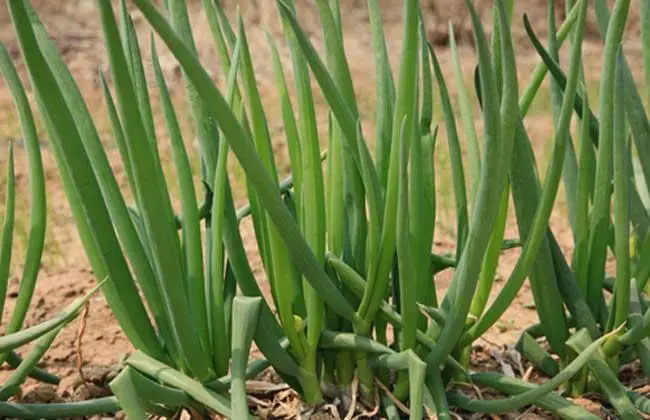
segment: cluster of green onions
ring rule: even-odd
[[[549,0],[549,46],[541,44],[526,17],[525,28],[542,61],[521,93],[512,36],[513,0],[495,0],[491,43],[471,1],[467,0],[478,58],[474,81],[484,124],[482,140],[475,127],[470,90],[465,84],[451,27],[451,50],[463,132],[467,141],[469,177],[465,175],[457,118],[436,53],[428,43],[418,0],[403,1],[404,37],[397,78],[390,67],[378,0],[367,0],[376,68],[377,109],[372,142],[364,132],[345,49],[339,0],[316,0],[327,57],[322,59],[299,23],[293,0],[278,0],[296,93],[293,97],[274,38],[268,37],[292,175],[281,180],[242,18],[231,26],[219,1],[202,1],[227,85],[222,93],[199,61],[185,0],[167,0],[160,10],[149,0],[133,2],[181,65],[199,142],[200,174],[193,173],[178,117],[151,37],[151,62],[178,185],[179,196],[173,198],[162,167],[142,49],[124,0],[120,1],[119,24],[110,0],[97,0],[111,69],[112,91],[104,74],[99,74],[113,131],[129,186],[120,188],[86,104],[62,58],[28,0],[7,0],[22,55],[82,242],[105,297],[135,350],[111,386],[116,397],[81,403],[46,406],[0,404],[0,415],[45,417],[123,409],[131,419],[171,413],[185,406],[238,419],[249,418],[245,381],[270,365],[309,404],[318,404],[333,392],[351,392],[357,382],[366,402],[380,395],[382,410],[389,419],[401,416],[396,398],[408,404],[409,418],[450,418],[451,408],[490,413],[510,412],[533,403],[565,419],[598,418],[562,396],[600,391],[622,418],[636,418],[650,407],[648,399],[627,389],[616,377],[621,365],[637,359],[650,375],[650,313],[644,292],[650,273],[649,213],[641,197],[650,183],[650,122],[621,45],[631,0],[617,0],[610,14],[605,0],[593,1],[604,44],[598,118],[589,106],[582,60],[588,0],[568,0],[566,18],[558,29],[553,0]],[[471,345],[501,318],[528,277],[540,323],[523,332],[516,348],[550,380],[538,385],[494,373],[469,373]],[[19,332],[37,273],[32,263],[24,276],[14,321],[0,343],[6,361],[18,360],[10,350],[37,338],[40,344],[16,370],[16,379],[0,390],[6,400],[29,375],[45,375],[34,367],[59,330],[80,311],[82,299],[52,321]],[[455,256],[432,255],[436,202],[434,152],[438,136],[433,109],[440,103],[449,153],[457,219]],[[28,261],[40,260],[45,212],[42,169],[30,107],[7,52],[0,48],[0,66],[17,103],[29,148],[34,228]],[[524,119],[548,72],[552,77],[554,134],[552,154],[542,184]],[[523,248],[514,268],[495,300],[488,302],[504,240],[511,198]],[[548,223],[561,181],[567,192],[569,222],[575,244],[571,259],[564,256]],[[240,222],[250,216],[272,301],[266,302],[243,245]],[[245,172],[248,206],[235,209],[227,161],[234,156]],[[13,180],[10,166],[0,279],[7,279],[13,211]],[[457,380],[492,388],[510,396],[495,400],[473,399],[451,387]],[[650,0],[641,0],[645,83],[650,87]],[[318,131],[312,77],[328,103],[327,133]],[[444,296],[438,296],[434,281],[440,272],[453,269],[453,278]],[[558,64],[562,43],[571,44],[567,71]],[[606,275],[608,249],[616,256],[615,276]],[[265,358],[248,364],[253,339]],[[198,201],[194,175],[203,181],[203,202]],[[327,142],[326,164],[322,164],[321,135]],[[574,113],[577,117],[575,148],[571,131]],[[180,214],[174,212],[173,199],[180,203]]]

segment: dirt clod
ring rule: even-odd
[[[37,384],[33,384],[24,387],[23,394],[20,400],[21,403],[30,404],[37,404],[61,402],[62,401],[57,394],[57,389],[54,385]]]

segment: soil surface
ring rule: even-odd
[[[89,302],[87,313],[63,330],[39,366],[64,377],[59,387],[45,387],[29,381],[23,389],[21,401],[45,401],[78,400],[105,395],[105,384],[114,376],[115,368],[132,349],[101,294],[96,294]],[[25,325],[33,325],[52,317],[73,300],[87,293],[96,283],[75,228],[45,132],[39,124],[47,179],[48,221],[45,255],[31,307]],[[83,92],[103,137],[119,180],[126,186],[123,169],[114,144],[98,84],[97,70],[109,72],[94,2],[85,0],[64,0],[53,2],[43,0],[34,2]],[[4,320],[10,318],[18,291],[28,227],[27,171],[19,124],[6,86],[0,81],[0,199],[4,203],[7,148],[10,140],[16,144],[18,190],[17,235]],[[374,69],[367,13],[361,0],[342,0],[346,47],[361,108],[364,131],[372,134],[374,109]],[[472,359],[474,368],[500,371],[518,364],[509,351],[521,330],[537,321],[532,295],[527,282],[503,318],[480,341]],[[453,77],[447,47],[447,19],[454,22],[467,81],[471,80],[475,57],[465,11],[455,3],[440,0],[424,6],[429,38],[434,42],[453,94]],[[275,35],[281,35],[274,9],[263,0],[242,4],[260,87],[267,106],[278,101],[263,28]],[[446,147],[441,141],[436,157],[440,198],[436,227],[435,252],[442,253],[455,251],[455,216]],[[546,37],[546,1],[517,1],[514,23],[522,87],[538,60],[520,24],[523,11],[528,12],[539,35]],[[534,103],[526,123],[543,175],[551,144],[550,98],[544,92]],[[221,83],[217,57],[206,20],[200,10],[200,1],[191,2],[193,24],[202,60],[217,80]],[[396,69],[402,36],[400,0],[382,0],[390,56]],[[585,54],[588,85],[598,86],[601,57],[601,42],[592,18]],[[566,217],[566,203],[562,191],[552,217],[551,225],[566,255],[571,255],[573,241]],[[638,2],[633,2],[632,15],[626,37],[626,52],[635,74],[641,71],[641,53],[639,41]],[[186,109],[179,68],[168,52],[160,46],[162,65],[181,109]],[[0,38],[15,59],[21,75],[25,76],[18,47],[4,3],[0,8]],[[277,107],[268,106],[275,149],[281,170],[288,171],[287,152]],[[320,46],[322,39],[315,10],[302,1],[300,14],[314,42]],[[508,277],[519,255],[518,249],[504,252],[499,264],[495,293]],[[243,234],[256,274],[263,283],[264,277],[250,224],[243,224]],[[148,40],[149,28],[137,11],[132,10],[145,55],[149,49]],[[239,205],[245,204],[242,177],[235,177],[233,181]],[[439,293],[443,294],[452,274],[445,272],[435,278]],[[317,96],[319,123],[326,129],[327,115],[323,99]],[[542,411],[525,411],[511,418],[536,418],[547,416]],[[161,137],[161,155],[169,163],[170,155],[165,137]],[[518,238],[518,232],[512,217],[505,237]],[[487,1],[478,1],[485,22],[490,16]],[[595,411],[606,417],[602,404],[589,401]],[[79,376],[79,365],[91,387],[84,387]],[[8,376],[8,370],[0,370],[0,383]],[[191,124],[188,117],[183,130],[188,133]],[[286,59],[288,52],[282,47],[281,52]],[[441,114],[437,112],[437,122],[441,123]],[[233,164],[234,173],[240,170]]]

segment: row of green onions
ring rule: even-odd
[[[573,396],[600,391],[622,418],[637,418],[650,404],[616,379],[621,364],[637,359],[650,374],[650,313],[644,292],[650,273],[649,213],[642,197],[650,183],[650,127],[642,95],[626,61],[622,42],[631,1],[617,0],[611,13],[604,0],[593,2],[604,45],[598,117],[590,107],[582,61],[588,1],[568,0],[565,20],[558,29],[553,0],[548,1],[549,46],[542,45],[525,15],[526,32],[542,60],[522,90],[512,32],[514,0],[496,0],[490,41],[472,2],[468,2],[478,61],[473,81],[484,125],[483,136],[476,130],[471,87],[467,86],[451,26],[450,50],[460,110],[457,114],[436,52],[428,43],[418,0],[403,1],[404,34],[398,73],[390,67],[379,0],[367,0],[376,70],[376,118],[371,142],[361,126],[361,113],[346,52],[340,0],[316,0],[326,54],[323,60],[300,23],[294,1],[277,1],[291,60],[284,63],[273,36],[268,39],[292,177],[281,180],[244,21],[239,15],[232,25],[219,1],[202,1],[227,87],[221,92],[200,62],[185,1],[166,0],[162,10],[148,0],[133,2],[181,66],[199,145],[198,151],[187,149],[177,110],[160,65],[154,36],[146,59],[124,0],[119,3],[119,23],[110,0],[97,0],[111,71],[112,85],[99,73],[113,132],[130,190],[120,188],[83,97],[41,21],[27,0],[7,0],[30,80],[82,242],[105,297],[136,351],[111,385],[115,398],[50,407],[53,414],[125,410],[131,419],[151,414],[168,415],[183,406],[236,418],[249,418],[245,381],[270,365],[309,404],[320,403],[333,388],[349,392],[357,377],[363,399],[372,400],[379,383],[393,395],[382,399],[382,409],[391,419],[399,416],[394,397],[408,403],[410,418],[420,419],[426,414],[449,419],[451,408],[500,414],[534,403],[566,419],[595,417],[554,391]],[[523,331],[516,348],[550,379],[539,386],[499,375],[469,373],[470,348],[510,307],[527,278],[530,283],[540,324]],[[27,263],[18,306],[0,346],[5,361],[15,360],[13,349],[36,339],[40,344],[18,369],[16,378],[0,390],[6,400],[29,375],[46,375],[33,368],[61,328],[80,311],[82,299],[48,323],[20,331],[37,275],[34,266]],[[41,260],[45,212],[42,169],[30,107],[7,52],[0,48],[0,66],[17,103],[29,147],[33,227],[27,261]],[[450,257],[432,254],[438,200],[434,156],[439,137],[434,110],[442,110],[456,210],[456,253]],[[540,178],[531,140],[523,122],[548,72],[551,76],[553,147],[546,173]],[[512,199],[522,249],[515,266],[495,300],[490,300]],[[150,60],[179,191],[174,197],[160,158],[159,139],[144,65]],[[575,245],[571,258],[564,255],[549,224],[561,181],[567,193],[568,219]],[[249,215],[271,294],[267,302],[244,249],[240,221]],[[0,277],[7,278],[15,186],[10,166]],[[247,207],[235,209],[228,159],[236,158],[246,174]],[[509,397],[491,401],[470,398],[449,385],[459,381],[495,388]],[[650,20],[641,18],[645,83],[650,86]],[[0,415],[44,415],[48,407],[0,404]],[[327,132],[319,131],[313,79],[328,104]],[[453,277],[444,297],[434,285],[439,272],[453,268]],[[571,44],[567,70],[559,62],[559,51],[563,43]],[[252,340],[265,359],[247,364]],[[612,278],[605,267],[610,250],[617,260]],[[650,0],[642,0],[641,15],[650,19]],[[193,172],[190,152],[199,155],[200,171]],[[199,201],[194,177],[201,177],[203,202]],[[467,143],[462,145],[458,117]],[[321,144],[328,144],[325,165]]]

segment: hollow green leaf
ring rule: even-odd
[[[26,357],[8,379],[4,382],[0,391],[0,400],[5,401],[10,397],[18,393],[20,388],[28,377],[30,373],[40,361],[44,354],[50,347],[58,334],[64,325],[64,324],[41,336],[37,341]]]
[[[634,276],[639,283],[639,288],[643,291],[650,277],[650,232],[648,232],[644,240],[641,245],[641,249],[639,252],[639,263],[636,268],[634,272]]]
[[[69,403],[20,404],[10,403],[0,403],[0,415],[3,416],[16,418],[51,419],[58,419],[65,417],[90,416],[103,413],[117,413],[121,408],[116,397],[104,397],[83,402]]]
[[[83,241],[96,275],[100,278],[108,277],[108,281],[104,283],[104,292],[120,323],[127,335],[136,347],[142,348],[160,358],[165,357],[140,299],[134,283],[122,254],[114,251],[119,249],[119,245],[87,155],[78,151],[84,150],[73,115],[50,68],[37,44],[25,2],[10,2],[12,18],[36,94],[36,98],[53,146],[57,162],[61,171],[65,189]]]
[[[550,52],[546,50],[539,39],[535,34],[530,23],[528,16],[524,14],[524,25],[531,42],[547,67],[558,87],[564,91],[567,83],[567,76],[561,68],[557,61]],[[589,134],[595,146],[598,146],[599,130],[599,126],[597,117],[593,113],[587,105],[586,109],[587,113],[585,113],[585,100],[581,95],[581,93],[577,93],[574,102],[574,108],[577,114],[587,122],[589,129]],[[586,95],[584,88],[582,94]],[[588,116],[588,120],[584,119]]]
[[[615,298],[614,329],[627,322],[630,297],[630,284],[631,280],[630,271],[630,205],[629,180],[631,169],[629,165],[631,161],[630,156],[631,150],[626,126],[624,101],[625,89],[623,74],[623,60],[622,51],[619,50],[617,67],[615,75],[614,118],[613,160],[614,166],[614,214],[616,269]]]
[[[265,235],[268,241],[265,245],[268,249],[268,257],[271,261],[270,268],[266,268],[270,273],[273,294],[276,300],[278,312],[284,329],[299,359],[304,359],[308,350],[305,345],[304,338],[295,327],[293,305],[300,295],[294,269],[285,245],[282,241],[281,235],[274,224],[263,221],[266,231]],[[243,23],[240,17],[238,35],[241,41],[242,53],[241,57],[242,73],[242,79],[250,111],[252,127],[252,137],[257,153],[264,165],[267,172],[271,174],[271,181],[277,186],[278,178],[267,121],[254,73],[253,64]],[[309,235],[305,235],[305,240],[312,246],[312,250],[318,258],[318,250],[313,248],[314,243],[310,244]],[[266,220],[267,212],[261,207],[262,218]],[[256,190],[252,193],[260,196],[260,191]],[[313,172],[308,175],[313,177]],[[314,319],[318,326],[318,320]],[[325,230],[320,228],[321,233]],[[318,208],[313,209],[317,212]]]
[[[118,397],[120,402],[126,411],[126,406],[125,402],[135,397],[139,405],[149,414],[172,416],[182,406],[190,406],[195,405],[184,391],[163,385],[159,382],[148,377],[139,372],[130,366],[126,366],[109,385],[110,387]]]
[[[388,54],[380,7],[378,0],[368,0],[368,10],[372,36],[372,42],[374,53],[376,80],[377,104],[376,131],[376,165],[380,184],[385,191],[387,181],[391,142],[395,95],[395,89],[392,71],[388,58]]]
[[[589,134],[588,127],[592,117],[586,112],[589,108],[589,103],[586,91],[584,97],[582,120],[580,127],[580,151],[578,181],[579,186],[576,207],[576,221],[575,244],[572,262],[572,268],[577,280],[576,282],[582,293],[586,296],[587,291],[589,244],[589,211],[590,197],[593,196],[593,189],[595,178],[595,166],[596,162],[594,149]]]
[[[613,372],[605,359],[604,353],[598,346],[592,357],[588,363],[589,368],[608,397],[610,403],[613,405],[621,419],[640,419],[636,409],[629,398],[624,387]],[[580,355],[594,344],[588,334],[585,330],[581,330],[570,339],[567,344]]]
[[[245,385],[246,373],[246,369],[248,362],[251,343],[257,324],[261,298],[239,297],[235,297],[233,307],[233,320],[238,327],[233,330],[232,345],[232,362],[231,369],[232,379],[230,388],[233,418],[247,418],[249,414],[247,393]]]
[[[584,99],[579,92],[575,98],[574,107],[576,112],[582,119],[581,137],[586,143],[593,141],[594,147],[598,145],[600,129],[598,120],[589,107],[585,92],[583,91]],[[560,89],[565,90],[567,77],[557,63],[545,49],[535,35],[533,31],[527,16],[524,16],[524,24],[531,41],[551,72]],[[578,191],[587,195],[587,197],[593,196],[595,172],[595,159],[593,149],[586,147],[581,147],[581,151],[586,151],[581,156],[581,167],[582,172],[579,176],[578,182],[584,184]],[[631,179],[630,184],[631,204],[631,218],[641,236],[647,231],[650,221],[637,189],[636,181]],[[584,198],[581,198],[576,206],[581,210],[577,212],[582,218],[584,215],[584,204]]]
[[[467,321],[468,325],[474,323],[482,315],[489,298],[495,278],[499,257],[502,251],[502,244],[505,231],[508,210],[510,189],[508,184],[502,193],[498,218],[491,235],[487,250],[485,254],[476,292],[474,296]]]
[[[615,10],[608,29],[605,45],[603,70],[600,89],[600,135],[598,145],[598,156],[596,176],[595,192],[590,222],[590,248],[589,278],[587,298],[590,307],[597,319],[602,319],[601,307],[602,289],[605,273],[605,266],[610,223],[612,164],[614,129],[614,103],[610,98],[614,98],[615,88],[615,76],[617,57],[623,34],[625,23],[629,9],[630,1],[624,0],[616,3]]]
[[[526,116],[535,97],[547,73],[548,69],[544,63],[539,63],[536,67],[529,82],[525,88],[519,102],[522,118]],[[561,47],[566,38],[568,37],[577,19],[582,2],[588,0],[581,0],[576,2],[568,12],[557,34],[558,47]]]
[[[137,388],[132,378],[133,369],[130,367],[126,367],[112,380],[110,385],[111,389],[117,398],[122,409],[128,418],[137,419],[143,419],[147,418],[146,405],[144,401],[139,397]]]
[[[13,247],[13,234],[15,218],[15,180],[14,157],[14,151],[13,142],[9,146],[9,152],[7,170],[7,176],[6,195],[4,211],[4,219],[2,227],[2,236],[0,250],[0,309],[4,310],[4,305],[7,293],[7,289],[9,281],[11,258]]]
[[[357,139],[357,119],[354,113],[349,107],[342,93],[337,87],[335,82],[323,63],[302,29],[299,25],[291,8],[284,3],[280,1],[279,5],[283,15],[291,26],[292,32],[296,37],[297,45],[304,56],[321,88],[326,99],[344,134],[344,138],[349,142],[348,150],[355,156],[355,160],[358,168],[358,147],[355,143],[361,139]],[[299,103],[299,109],[303,109],[303,104]]]
[[[132,191],[135,191],[135,180],[130,159],[123,129],[116,106],[108,85],[104,72],[100,71],[98,73],[101,87],[103,92],[109,118],[111,122],[113,136],[118,147],[122,162]]]
[[[524,331],[517,342],[516,348],[519,353],[532,363],[535,367],[543,372],[549,377],[556,375],[559,371],[559,367],[557,363],[546,350],[543,349],[540,345],[531,335]]]
[[[396,352],[389,347],[388,347],[372,339],[352,333],[338,332],[327,330],[323,330],[321,336],[320,347],[324,349],[352,350],[370,353],[385,354],[392,354]]]
[[[4,45],[0,43],[0,69],[11,92],[18,112],[28,158],[28,183],[30,207],[29,212],[29,231],[27,239],[27,246],[18,296],[8,331],[14,330],[22,324],[34,290],[44,247],[46,223],[46,204],[44,172],[39,142],[31,110],[21,82],[9,55]],[[7,280],[10,259],[11,245],[7,240],[12,231],[7,222],[13,218],[13,204],[9,205],[9,194],[6,209],[5,224],[3,228],[2,247],[0,251],[0,278],[3,283]],[[4,301],[6,290],[6,285],[0,287],[0,308],[4,308]]]
[[[482,97],[484,101],[484,112],[486,143],[485,162],[483,166],[477,201],[472,217],[468,239],[453,278],[448,296],[453,305],[449,313],[449,320],[442,330],[437,344],[426,360],[430,370],[443,361],[449,354],[462,334],[465,321],[471,305],[471,299],[466,297],[474,294],[484,255],[494,223],[498,215],[502,191],[506,183],[506,169],[501,163],[510,161],[516,125],[519,115],[516,97],[517,87],[517,78],[514,66],[514,52],[508,30],[502,36],[504,64],[504,81],[503,104],[499,113],[499,96],[496,91],[496,83],[489,57],[489,53],[483,29],[473,5],[468,0],[466,3],[470,9],[476,42],[479,54],[479,70],[482,82]],[[508,28],[506,13],[502,2],[498,2],[500,19],[499,24],[504,28]]]
[[[230,402],[222,396],[208,389],[203,385],[197,381],[174,369],[160,362],[145,355],[144,353],[137,351],[127,359],[126,363],[138,371],[159,381],[166,385],[183,391],[196,401],[214,410],[218,413],[231,418]]]
[[[324,185],[324,179],[320,163],[320,146],[314,130],[311,135],[304,128],[301,137],[302,181],[300,211],[300,222],[306,240],[320,262],[324,262],[326,238],[326,226],[332,226],[341,235],[345,226],[339,218],[339,226],[328,225],[326,219],[326,207]],[[337,85],[353,115],[358,119],[358,114],[352,81],[343,50],[342,40],[336,26],[334,13],[325,0],[318,0],[317,4],[324,33],[329,65],[333,71]],[[316,347],[324,324],[325,308],[316,291],[305,282],[304,290],[307,313],[311,327],[307,332],[309,369],[316,369]],[[327,163],[339,166],[347,161],[354,162],[355,151],[347,156],[341,153],[343,143],[338,123],[332,121],[333,130],[330,137],[339,148],[330,145],[331,156]],[[357,213],[365,208],[362,191],[354,186],[351,191],[346,185],[344,189],[346,196],[352,191],[353,211]],[[365,246],[365,226],[358,224],[363,219],[357,216],[354,220],[354,227],[362,230],[353,229],[351,238],[354,243],[361,243]],[[345,174],[352,180],[343,178],[347,184],[360,185],[360,172]],[[304,60],[300,60],[303,68],[299,72],[307,72],[307,67]],[[301,102],[301,109],[306,111],[304,98]],[[294,70],[301,64],[294,60]],[[298,88],[306,93],[307,86]],[[300,38],[293,27],[296,39]],[[337,173],[343,177],[343,170]],[[354,253],[363,255],[363,251]],[[290,43],[295,41],[291,38]]]
[[[417,100],[417,78],[412,76],[417,73],[418,61],[418,6],[416,2],[409,0],[404,3],[404,37],[400,68],[400,72],[393,118],[393,127],[390,151],[390,156],[381,234],[380,247],[375,261],[370,267],[368,274],[368,284],[358,310],[359,314],[366,319],[372,319],[377,311],[388,287],[389,275],[392,269],[397,237],[397,217],[400,169],[400,146],[402,138],[405,143],[403,147],[406,151],[410,150],[410,144],[415,135]]]
[[[457,404],[467,410],[471,411],[489,413],[504,413],[514,411],[525,405],[533,404],[541,398],[548,395],[555,389],[572,378],[590,361],[593,356],[601,347],[600,347],[610,336],[606,335],[591,343],[570,363],[559,373],[551,379],[536,387],[519,394],[504,399],[494,400],[487,400],[471,399],[460,393],[456,392],[448,394],[451,403],[455,405]],[[587,331],[583,329],[575,334],[588,335]]]
[[[339,275],[347,287],[355,294],[359,297],[361,297],[366,287],[365,280],[358,275],[350,266],[328,254],[327,263],[331,265]],[[397,330],[401,329],[403,324],[401,315],[395,311],[390,304],[382,300],[380,307],[381,315],[385,317]],[[416,329],[416,338],[418,342],[426,347],[430,350],[436,346],[435,342],[422,331]],[[446,363],[459,372],[466,373],[464,368],[450,356],[447,356]]]
[[[38,381],[49,384],[54,385],[58,385],[60,382],[60,378],[44,370],[37,367],[33,367],[28,373],[28,376]],[[15,369],[21,364],[23,360],[15,351],[11,351],[7,357],[7,363],[11,368]]]
[[[578,33],[577,40],[572,47],[571,56],[571,77],[568,89],[563,101],[558,127],[556,131],[553,152],[537,208],[529,228],[528,236],[522,254],[502,291],[481,319],[466,334],[474,340],[486,331],[503,313],[513,300],[530,269],[539,258],[539,250],[546,240],[548,222],[559,185],[565,157],[566,145],[568,141],[571,118],[573,113],[573,97],[576,93],[581,60],[582,37],[586,12],[585,3],[578,19]],[[567,334],[566,322],[564,312],[557,287],[551,287],[548,283],[548,276],[530,275],[537,309],[545,331],[555,351],[564,355],[564,344]],[[517,176],[510,174],[514,189],[518,182]],[[552,264],[550,249],[545,247],[544,251]],[[517,213],[521,231],[522,224],[521,210]],[[517,204],[517,195],[515,195],[515,204]],[[513,169],[517,164],[513,163]]]
[[[421,21],[419,26],[422,99],[421,112],[409,153],[410,167],[410,174],[408,178],[409,232],[412,244],[410,252],[413,263],[412,271],[414,286],[418,291],[416,298],[417,302],[427,305],[437,305],[430,255],[435,226],[435,178],[433,153],[435,132],[431,132],[431,123],[433,112],[433,85],[430,59],[423,25]],[[420,324],[424,325],[427,319],[420,317]]]
[[[410,413],[409,418],[412,420],[418,420],[422,418],[424,413],[423,404],[423,398],[427,366],[416,354],[415,352],[410,352],[409,355],[408,365],[409,383],[409,393]]]
[[[415,345],[417,325],[417,280],[415,276],[414,261],[413,236],[412,238],[409,224],[411,216],[409,206],[409,174],[408,170],[410,153],[406,137],[407,131],[406,127],[407,119],[404,118],[402,124],[402,135],[400,141],[400,167],[398,193],[398,202],[396,218],[397,224],[396,246],[399,272],[399,293],[401,313],[404,323],[403,327],[400,333],[400,348],[404,351],[410,349]],[[417,133],[415,117],[409,121],[412,126],[411,131]],[[418,140],[415,135],[411,142],[412,146]]]
[[[464,75],[461,62],[458,54],[453,24],[450,22],[449,27],[450,50],[453,66],[458,100],[460,107],[460,114],[468,147],[471,185],[470,192],[470,201],[473,205],[477,191],[481,170],[481,154],[478,142],[472,107],[472,102],[464,80]]]
[[[78,315],[81,309],[95,293],[108,280],[105,280],[90,291],[85,297],[77,299],[65,308],[56,316],[39,324],[29,327],[17,332],[3,335],[0,339],[0,352],[6,352],[12,350],[37,339],[60,327],[69,323]]]
[[[327,160],[337,166],[343,165],[343,171],[338,172],[338,176],[343,178],[344,185],[343,194],[344,216],[343,225],[339,227],[340,234],[347,235],[348,241],[343,244],[347,247],[343,250],[359,270],[366,271],[365,262],[373,257],[367,252],[374,252],[367,249],[368,239],[370,246],[374,246],[374,238],[367,238],[374,226],[368,226],[366,219],[366,205],[364,195],[364,189],[369,182],[362,179],[365,174],[376,177],[373,169],[360,167],[361,163],[359,158],[361,154],[370,155],[362,133],[356,129],[354,133],[355,139],[346,139],[342,137],[353,134],[343,131],[339,125],[338,117],[334,114],[330,134],[330,143],[329,150],[342,158],[340,163],[337,159]],[[336,4],[328,5],[326,0],[317,0],[321,25],[324,35],[328,69],[336,86],[357,124],[359,120],[359,113],[351,74],[345,53],[341,28],[337,23],[339,19],[340,10]],[[356,144],[356,149],[349,149]],[[335,145],[340,151],[333,149]]]
[[[191,167],[181,132],[178,120],[159,61],[152,35],[151,47],[152,63],[160,97],[165,122],[171,146],[172,155],[177,177],[182,211],[182,230],[185,278],[187,286],[189,310],[193,325],[197,328],[199,341],[204,352],[209,352],[211,347],[209,337],[207,317],[205,282],[204,278],[202,241],[199,214]],[[227,370],[227,366],[214,366],[218,375],[224,374]]]
[[[427,380],[427,387],[425,390],[425,406],[427,406],[427,393],[432,400],[430,404],[434,405],[435,413],[440,420],[451,420],[451,416],[445,392],[445,387],[439,370],[429,373]]]
[[[345,318],[357,322],[361,321],[335,286],[331,282],[302,237],[296,224],[281,198],[277,185],[272,180],[260,159],[256,155],[253,146],[244,140],[246,135],[224,99],[197,60],[187,49],[181,40],[176,36],[160,14],[150,2],[145,0],[136,0],[136,5],[179,60],[190,78],[201,87],[198,91],[210,105],[220,126],[227,138],[233,151],[256,188],[265,205],[266,210],[279,231],[289,250],[293,260],[300,270],[318,291],[331,308]]]
[[[556,393],[551,393],[537,400],[534,404],[545,409],[565,420],[575,420],[582,419],[597,420],[599,417],[591,413],[579,405],[571,402],[560,395]],[[501,392],[509,394],[518,394],[529,390],[534,389],[534,385],[522,380],[491,372],[473,373],[471,377],[475,383],[493,388]]]
[[[226,274],[223,235],[225,222],[224,216],[228,194],[227,192],[228,178],[227,168],[229,153],[228,142],[224,141],[219,144],[214,182],[212,186],[213,194],[213,201],[211,207],[210,233],[212,237],[207,280],[206,286],[207,312],[211,341],[211,348],[214,355],[215,367],[218,374],[222,375],[227,372],[230,355],[227,344],[231,336],[228,331],[225,289]],[[232,60],[229,58],[230,65],[227,80],[227,94],[230,104],[235,101],[236,80],[240,62],[240,42],[237,42],[233,51]]]
[[[271,35],[267,33],[267,39],[271,48],[271,54],[276,82],[276,86],[281,97],[283,123],[286,134],[286,139],[288,146],[291,163],[291,175],[294,187],[294,193],[297,202],[301,202],[302,178],[302,155],[300,137],[298,133],[298,127],[293,109],[293,107],[286,80],[283,65],[276,44]]]
[[[203,172],[203,179],[209,186],[214,178],[214,172],[216,165],[218,141],[219,140],[216,120],[210,111],[210,108],[198,92],[198,88],[191,80],[188,75],[184,74],[184,78],[187,84],[186,88],[197,130],[197,135],[200,147],[200,154]],[[197,56],[198,54],[193,37],[192,26],[189,17],[186,1],[182,0],[170,0],[168,9],[171,23],[173,28],[180,38],[188,48],[190,52]]]
[[[326,0],[317,0],[316,3],[318,7],[321,24],[325,37],[325,43],[328,50],[328,62],[330,65],[337,85],[355,119],[359,119],[359,115],[352,78],[344,51],[341,33],[336,24],[335,12],[331,9]]]
[[[568,216],[570,225],[575,239],[577,219],[576,198],[578,194],[577,186],[578,170],[577,157],[575,151],[573,141],[570,136],[567,145],[566,153],[563,171],[563,178],[565,190],[565,196],[567,203]],[[550,0],[548,7],[548,17],[549,49],[554,59],[559,63],[559,49],[556,34],[556,23],[555,0]],[[560,116],[562,103],[562,92],[556,82],[552,80],[551,85],[552,111],[554,126],[557,128]],[[578,27],[574,32],[574,42],[577,38],[576,33],[579,29]]]
[[[650,1],[646,0],[641,0],[641,43],[643,46],[643,67],[645,78],[645,83],[648,103],[650,103]]]
[[[187,365],[195,376],[205,380],[214,375],[206,352],[195,338],[197,330],[192,327],[191,316],[185,308],[188,297],[187,281],[183,271],[181,246],[175,228],[173,211],[164,179],[158,170],[159,163],[150,144],[140,141],[147,136],[146,121],[137,105],[135,86],[127,68],[125,56],[120,42],[112,6],[108,2],[100,1],[99,6],[105,40],[107,47],[126,134],[127,145],[131,155],[136,183],[136,192],[139,197],[140,209],[151,248],[164,309],[170,321],[170,327],[175,344]]]
[[[158,148],[153,111],[149,93],[148,83],[146,77],[142,54],[134,24],[131,17],[128,12],[128,8],[125,0],[120,0],[120,10],[122,43],[126,61],[134,88],[134,95],[137,100],[137,104],[147,137],[146,138],[151,148],[158,173],[162,176],[162,167],[160,164],[160,156]],[[128,125],[124,127],[128,132]]]
[[[630,284],[630,294],[629,313],[628,317],[629,327],[633,328],[642,322],[643,309],[641,303],[641,299],[638,288],[638,283],[635,278]],[[644,373],[650,372],[649,356],[650,354],[650,340],[646,337],[637,343],[632,347],[636,353],[636,357],[640,358],[641,365]],[[616,352],[620,352],[619,360],[623,363],[621,350],[619,345],[611,346],[614,352],[609,355],[616,355]],[[604,349],[607,356],[607,348]]]
[[[47,33],[45,28],[33,10],[29,13],[33,29],[44,56],[50,65],[54,76],[62,87],[63,97],[71,109],[77,110],[73,115],[79,129],[80,136],[88,155],[89,160],[98,179],[98,183],[106,203],[109,214],[132,265],[136,277],[141,287],[163,336],[165,340],[169,342],[168,322],[165,318],[160,305],[160,293],[155,283],[155,276],[151,265],[147,259],[143,244],[139,239],[130,217],[122,194],[107,156],[103,149],[102,143],[87,106],[84,101],[81,93],[56,46]],[[122,132],[115,131],[119,144]],[[123,161],[129,163],[128,159],[123,154]]]
[[[435,52],[431,49],[431,55],[434,71],[438,85],[443,112],[445,121],[452,172],[453,188],[456,206],[456,212],[457,226],[456,235],[457,239],[456,248],[456,258],[460,259],[466,242],[469,229],[468,222],[469,218],[468,211],[465,176],[462,161],[462,155],[455,117],[450,98],[439,61]]]
[[[650,122],[646,113],[640,91],[636,85],[635,79],[626,60],[624,58],[624,80],[626,92],[625,101],[626,114],[634,140],[644,176],[646,185],[650,185]],[[629,10],[629,5],[615,3],[611,16],[606,2],[600,0],[594,1],[594,8],[600,34],[605,43],[607,49],[609,32],[622,30],[625,24]],[[609,25],[612,21],[617,22],[613,25]],[[647,50],[647,42],[643,49]]]

